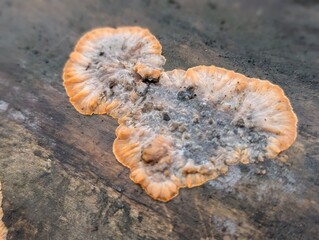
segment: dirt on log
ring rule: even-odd
[[[118,1],[93,0],[89,1],[38,1],[0,0],[0,179],[2,183],[4,222],[8,229],[8,239],[238,239],[316,239],[319,234],[319,142],[318,138],[319,100],[319,2],[315,0],[253,1],[210,0],[204,1],[179,0],[157,1],[146,0]],[[200,187],[181,190],[179,196],[167,203],[156,202],[129,179],[129,170],[117,162],[112,152],[112,146],[115,136],[116,120],[104,115],[84,116],[75,111],[69,102],[62,84],[61,74],[63,66],[76,41],[83,33],[96,27],[105,26],[117,27],[124,25],[139,25],[150,29],[162,43],[164,55],[167,59],[165,70],[177,68],[185,69],[198,65],[214,65],[237,71],[251,77],[267,79],[281,86],[291,101],[299,120],[298,138],[295,144],[278,159],[258,164],[233,166],[227,175],[207,183]]]

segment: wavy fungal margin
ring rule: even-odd
[[[228,167],[235,164],[247,164],[274,157],[291,146],[297,137],[297,118],[288,99],[281,88],[266,80],[250,78],[238,73],[213,66],[199,66],[191,68],[186,71],[179,69],[167,72],[162,69],[166,59],[161,55],[162,47],[156,38],[146,29],[138,27],[122,27],[116,28],[102,28],[93,30],[87,33],[80,39],[65,66],[63,72],[64,86],[72,104],[81,114],[108,114],[117,119],[120,125],[116,130],[116,138],[113,145],[113,151],[118,161],[131,170],[130,179],[140,185],[153,199],[165,202],[177,196],[180,188],[198,186],[221,175],[227,174]]]

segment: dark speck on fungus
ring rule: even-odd
[[[240,119],[236,122],[236,126],[241,127],[239,128],[243,128],[245,125],[244,121],[242,118]]]
[[[168,113],[166,112],[164,112],[163,115],[163,120],[165,121],[169,121],[170,119],[170,117]]]
[[[180,91],[178,92],[177,96],[178,100],[183,101],[189,100],[194,98],[197,95],[194,92],[194,87],[190,86],[191,87],[187,87],[186,90]]]

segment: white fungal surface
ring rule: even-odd
[[[9,104],[6,102],[2,100],[0,100],[0,113],[5,112],[8,108]]]
[[[214,180],[209,181],[208,184],[217,189],[231,189],[236,186],[236,185],[240,180],[242,177],[242,173],[239,167],[235,166],[233,166],[229,168],[229,170],[226,175],[221,176],[218,178]]]
[[[12,108],[12,109],[9,110],[9,114],[8,112],[9,118],[10,118],[19,123],[21,123],[25,121],[26,119],[25,115],[20,111]]]
[[[223,229],[223,232],[228,235],[232,236],[236,235],[238,228],[238,227],[237,223],[229,219],[225,218],[226,217],[213,216],[212,219],[213,223],[214,221],[215,226],[221,229]]]

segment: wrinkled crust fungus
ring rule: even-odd
[[[143,97],[144,91],[148,86],[141,80],[146,79],[158,79],[162,71],[162,67],[165,63],[165,59],[161,54],[161,46],[157,39],[146,29],[138,27],[121,27],[117,28],[103,28],[95,29],[87,33],[79,40],[65,65],[63,72],[64,85],[68,95],[72,104],[80,113],[88,115],[95,114],[109,114],[115,117],[119,117],[125,115],[134,104],[138,100]]]
[[[131,170],[130,178],[136,183],[140,184],[153,199],[164,201],[168,201],[177,195],[180,188],[198,186],[227,172],[230,165],[239,164],[245,164],[262,161],[266,158],[273,158],[286,149],[295,141],[297,132],[297,118],[293,111],[289,101],[280,87],[265,80],[254,79],[231,71],[213,66],[199,66],[186,70],[175,70],[168,72],[161,71],[161,67],[164,63],[164,59],[160,54],[161,47],[156,39],[146,30],[139,28],[135,31],[127,31],[133,28],[119,28],[108,30],[114,32],[118,31],[127,33],[126,39],[135,39],[135,34],[145,31],[157,43],[146,49],[152,49],[152,56],[141,61],[134,53],[125,57],[125,61],[130,63],[129,68],[124,71],[118,64],[118,58],[113,58],[109,61],[105,61],[106,66],[115,66],[111,75],[105,68],[95,67],[83,86],[73,85],[69,88],[64,74],[65,85],[72,102],[77,109],[74,99],[84,91],[80,102],[86,111],[79,111],[86,114],[99,113],[107,113],[117,118],[120,125],[116,131],[116,139],[113,146],[113,151],[117,159]],[[105,97],[106,108],[102,111],[101,104],[93,110],[87,102],[92,100],[93,96],[108,88],[110,82],[119,87],[114,90],[110,98]],[[75,49],[83,51],[88,47],[86,36],[97,30],[95,30],[82,37]],[[109,41],[103,40],[99,42],[94,37],[95,49]],[[78,62],[69,61],[64,69],[68,69],[70,64],[74,64],[83,71],[85,66],[79,67]],[[114,49],[107,54],[114,56],[120,52]],[[115,73],[117,71],[131,72],[127,75]],[[88,55],[93,60],[91,47]],[[82,76],[79,72],[78,79]]]
[[[6,239],[7,233],[7,229],[3,222],[2,221],[3,216],[2,203],[2,187],[0,182],[0,240],[2,240]]]
[[[122,125],[116,131],[117,138],[114,144],[114,152],[118,160],[132,170],[131,179],[139,184],[155,199],[163,201],[169,200],[177,194],[179,188],[199,186],[209,180],[217,178],[221,174],[227,174],[228,166],[241,163],[246,164],[253,162],[261,161],[265,158],[273,158],[280,152],[288,148],[296,138],[297,119],[288,100],[281,89],[267,81],[248,78],[243,75],[230,71],[212,66],[200,66],[186,70],[177,70],[162,73],[159,84],[149,86],[149,90],[144,100],[129,114],[118,122]],[[154,108],[154,103],[163,107],[159,110]],[[171,187],[164,192],[163,188],[169,183]],[[149,111],[144,111],[146,105]],[[166,117],[162,118],[164,112]]]

